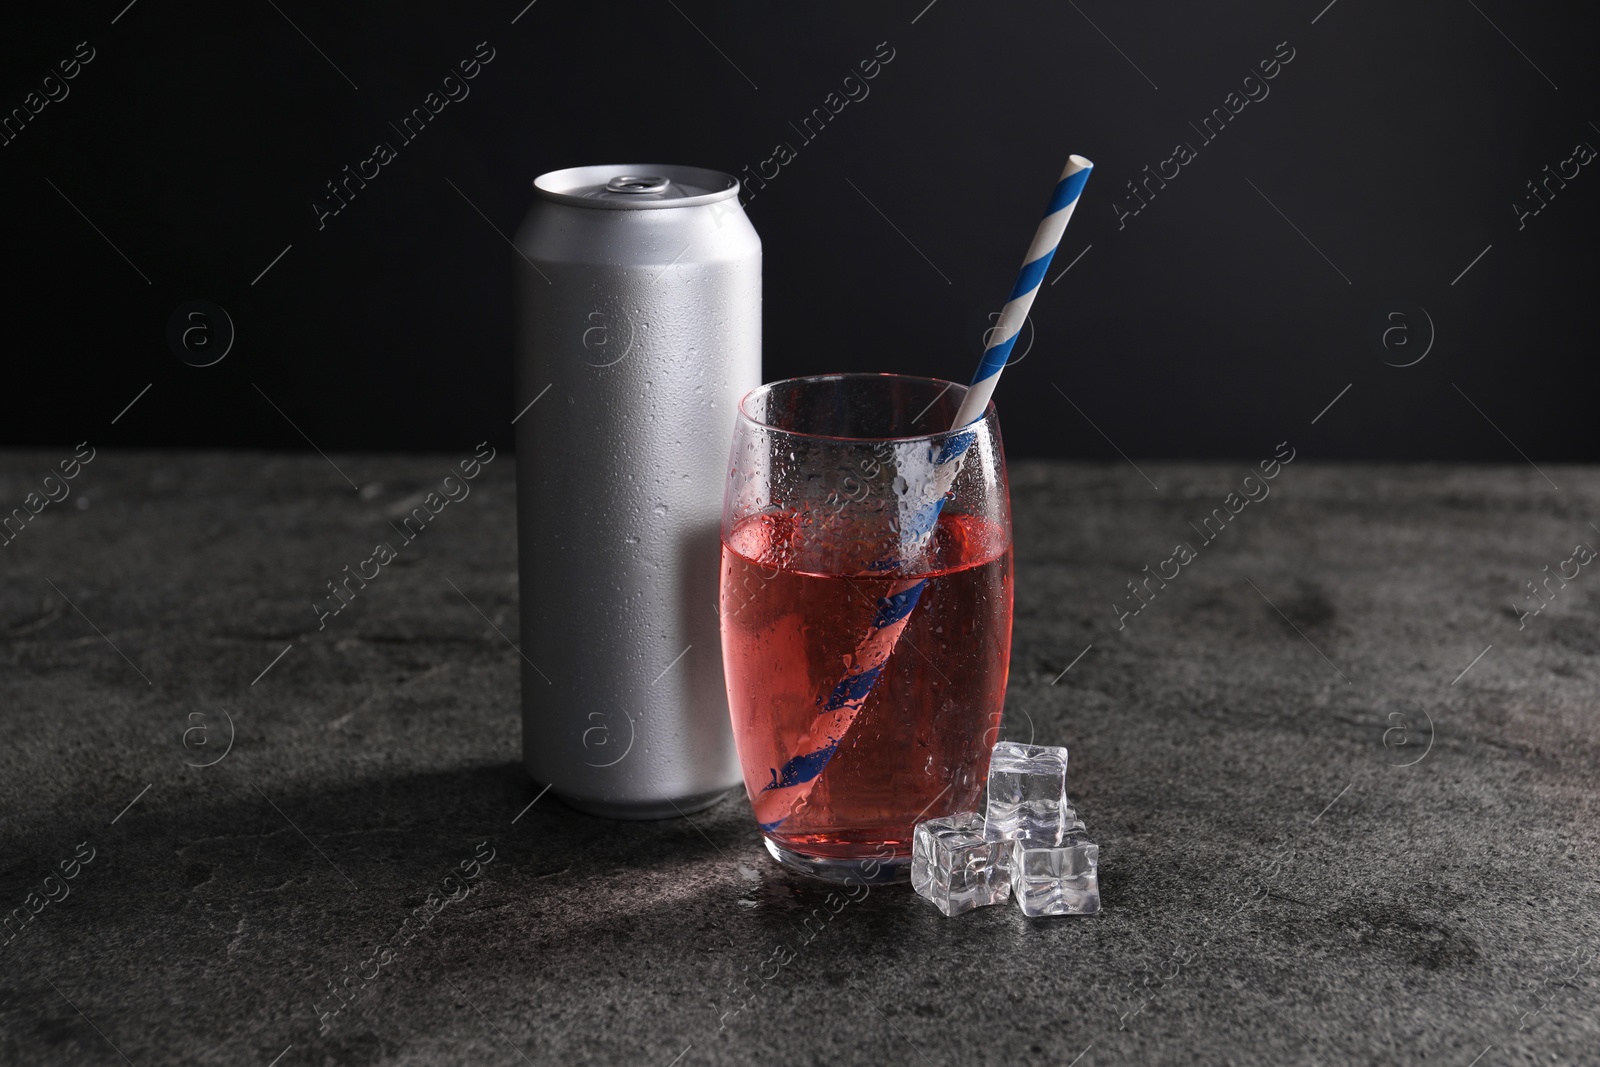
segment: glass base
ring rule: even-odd
[[[865,884],[871,885],[909,883],[911,860],[909,856],[886,860],[873,858],[851,859],[806,856],[779,845],[770,838],[763,837],[764,844],[774,859],[787,868],[829,883],[854,885]]]

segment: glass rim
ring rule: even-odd
[[[941,385],[945,387],[930,405],[952,389],[960,390],[958,398],[971,386],[931,376],[886,372],[840,372],[797,376],[763,384],[742,395],[737,405],[737,417],[744,422],[767,431],[812,440],[864,443],[879,442],[935,442],[970,431],[980,423],[987,422],[995,416],[996,408],[992,399],[987,403],[981,416],[966,427],[949,428],[931,433],[893,436],[858,436],[812,433],[783,428],[754,417],[746,408],[747,403],[758,394],[784,386],[806,383],[851,380],[892,379]]]

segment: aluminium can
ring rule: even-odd
[[[761,244],[738,200],[738,181],[721,172],[680,166],[630,164],[565,169],[535,179],[536,201],[517,235],[515,393],[524,763],[533,779],[579,810],[612,818],[646,819],[688,814],[714,803],[742,782],[729,720],[718,629],[719,532],[727,450],[739,399],[761,382]]]

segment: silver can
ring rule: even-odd
[[[718,629],[719,528],[729,439],[739,399],[761,382],[761,245],[737,198],[738,181],[721,172],[677,166],[627,165],[572,168],[543,174],[534,183],[538,198],[518,234],[515,392],[524,757],[529,774],[577,809],[613,818],[646,819],[686,814],[709,806],[742,781],[729,720]]]

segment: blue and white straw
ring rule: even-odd
[[[771,768],[769,782],[751,798],[762,831],[776,831],[806,798],[853,725],[907,625],[928,581],[924,578],[897,582],[877,603],[875,612],[846,669],[830,692],[816,700],[821,711],[792,756],[780,767]],[[960,430],[981,419],[1093,165],[1089,160],[1072,154],[1058,182],[970,386],[950,428]],[[977,437],[976,431],[949,434],[938,452],[925,458],[932,470],[920,496],[903,500],[901,559],[882,561],[884,571],[892,571],[912,560],[931,537],[965,455]]]
[[[1007,362],[1032,303],[1092,169],[1093,163],[1080,155],[1072,155],[1063,171],[1035,234],[1008,300],[1001,313],[967,393],[953,421],[952,429],[964,427],[982,417],[1002,370]]]

